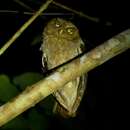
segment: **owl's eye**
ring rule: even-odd
[[[57,20],[55,21],[55,25],[57,28],[61,27],[61,22]]]
[[[74,33],[75,29],[76,28],[69,27],[68,29],[67,27],[67,32],[71,35]]]

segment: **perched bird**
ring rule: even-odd
[[[43,33],[43,44],[41,45],[41,49],[43,53],[42,60],[43,67],[45,67],[49,70],[54,68],[72,59],[82,53],[82,49],[84,46],[85,45],[80,36],[77,27],[69,21],[59,18],[53,18],[45,27]],[[72,117],[76,116],[76,113],[82,99],[86,86],[86,73],[84,76],[78,77],[74,80],[69,82],[64,86],[53,94],[53,95],[56,99],[56,102],[54,108],[54,112],[61,114],[64,117]]]

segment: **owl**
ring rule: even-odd
[[[42,60],[42,65],[48,70],[52,69],[74,58],[80,54],[82,53],[82,47],[85,45],[80,36],[77,27],[69,21],[59,18],[55,18],[48,22],[48,23],[44,29],[43,34],[43,44],[41,45],[41,49],[43,53]],[[76,116],[76,113],[82,99],[86,86],[86,73],[84,76],[78,77],[74,80],[69,82],[62,87],[62,88],[57,91],[53,93],[54,98],[55,96],[56,101],[53,109],[55,113],[58,113],[64,117],[72,117]]]

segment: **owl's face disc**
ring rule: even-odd
[[[43,36],[52,35],[56,37],[63,38],[71,40],[75,39],[79,37],[79,33],[77,27],[75,25],[68,21],[64,20],[60,18],[55,18],[53,19],[49,22],[44,30]]]

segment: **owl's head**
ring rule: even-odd
[[[44,30],[43,35],[46,36],[53,36],[59,38],[67,39],[69,40],[73,40],[79,38],[79,33],[77,27],[69,21],[64,20],[64,19],[59,18],[55,18],[51,20],[47,25]]]

